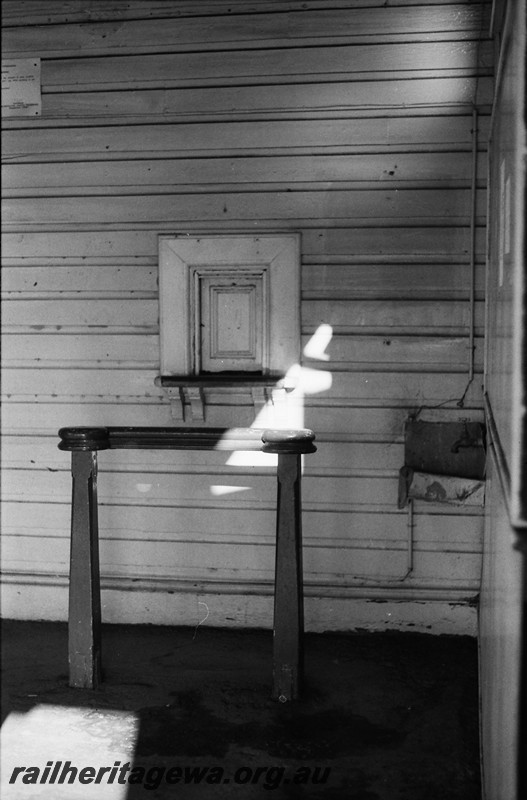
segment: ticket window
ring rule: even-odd
[[[272,384],[281,378],[300,357],[300,235],[296,233],[251,235],[237,234],[220,235],[216,234],[165,236],[159,237],[159,283],[161,374],[157,382],[164,386],[180,386],[187,392],[199,385],[201,392],[218,384],[227,385],[229,377],[239,388],[244,382],[248,386]]]

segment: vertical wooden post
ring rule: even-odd
[[[274,616],[273,679],[273,696],[281,702],[291,701],[299,696],[303,674],[303,586],[302,563],[301,520],[301,455],[293,453],[279,453],[277,475],[277,529]]]
[[[97,454],[93,451],[72,451],[72,476],[73,480],[72,503],[69,596],[69,626],[68,630],[70,685],[79,688],[96,688],[101,678],[101,650],[100,645],[101,613],[98,545],[97,491]]]
[[[62,428],[59,432],[61,440],[58,446],[61,450],[71,451],[72,457],[71,467],[73,484],[72,497],[68,635],[70,686],[80,688],[96,688],[101,681],[101,610],[98,541],[97,480],[97,450],[109,449],[110,445],[107,428]]]

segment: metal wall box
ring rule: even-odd
[[[484,501],[484,485],[486,458],[485,439],[485,428],[481,423],[464,421],[458,422],[430,422],[408,419],[405,426],[405,466],[400,470],[398,508],[404,508],[410,500],[416,499],[437,503],[447,503],[457,505],[482,505]]]
[[[430,422],[415,420],[407,420],[405,427],[405,465],[415,470],[436,474],[480,479],[484,479],[486,459],[484,426],[478,422]]]

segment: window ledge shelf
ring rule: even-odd
[[[247,400],[252,401],[256,412],[260,411],[268,401],[272,401],[272,391],[276,389],[286,390],[294,387],[287,387],[283,375],[273,374],[264,375],[233,372],[234,373],[213,373],[205,375],[159,376],[155,378],[155,385],[162,388],[170,401],[172,417],[176,420],[193,422],[205,420],[205,410],[207,399],[212,390],[229,396],[231,403],[236,398],[238,402],[246,404]]]

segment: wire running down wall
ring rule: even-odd
[[[266,0],[125,2],[8,2],[3,3],[3,58],[41,58],[42,114],[37,118],[4,120],[3,287],[4,497],[2,549],[6,616],[66,618],[70,498],[69,461],[55,446],[60,426],[172,425],[168,398],[153,382],[159,373],[158,236],[164,234],[292,231],[301,233],[302,345],[323,325],[333,329],[324,360],[303,356],[300,367],[331,372],[331,386],[305,397],[304,425],[316,431],[318,451],[304,467],[304,565],[307,626],[316,629],[390,628],[474,633],[481,560],[482,510],[414,503],[412,571],[407,575],[408,519],[397,507],[398,470],[403,464],[403,424],[408,415],[433,406],[435,418],[482,420],[481,390],[486,192],[486,148],[492,90],[492,49],[487,37],[490,4],[477,2],[311,2]],[[237,468],[222,453],[110,453],[99,478],[103,615],[105,620],[197,624],[208,606],[208,624],[270,626],[274,561],[273,479],[266,467]],[[206,425],[231,426],[234,410],[220,390],[208,402]],[[252,426],[255,408],[250,404],[235,407],[235,426]],[[474,302],[474,376],[469,385],[471,296]],[[473,194],[474,108],[478,113],[476,174]]]

